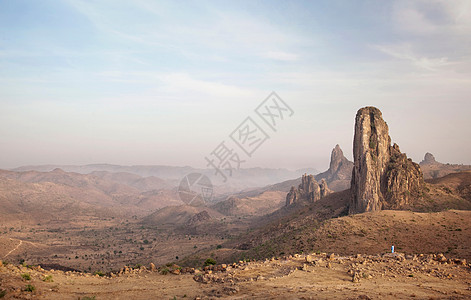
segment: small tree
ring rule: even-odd
[[[204,264],[204,266],[215,265],[216,263],[216,261],[214,259],[210,258],[206,259],[206,260]]]

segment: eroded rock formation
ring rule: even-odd
[[[286,206],[302,201],[304,201],[312,203],[316,201],[329,194],[333,192],[329,189],[325,180],[322,180],[320,186],[315,179],[313,175],[303,174],[301,184],[296,188],[292,186],[286,198]]]
[[[329,188],[325,179],[321,179],[321,182],[319,183],[320,189],[320,198],[322,198],[334,192],[330,189]]]
[[[211,217],[207,211],[205,210],[202,211],[193,215],[187,222],[188,225],[193,226],[211,219]]]
[[[439,164],[436,160],[433,154],[430,154],[432,153],[427,152],[424,157],[424,159],[420,162],[421,166],[423,164]]]
[[[344,155],[342,150],[338,144],[332,151],[331,156],[330,165],[328,170],[315,176],[315,178],[319,183],[323,178],[334,191],[339,191],[347,189],[350,187],[350,183],[352,172],[353,166],[353,162],[349,161]]]
[[[351,182],[352,198],[349,210],[350,214],[385,209],[397,209],[407,207],[412,199],[421,193],[424,185],[422,173],[418,164],[414,163],[404,154],[400,152],[399,148],[395,143],[392,147],[389,135],[388,126],[382,117],[381,111],[374,107],[364,107],[357,112],[355,123],[355,131],[353,147],[354,164]]]

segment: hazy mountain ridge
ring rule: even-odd
[[[434,155],[428,152],[425,155],[423,160],[419,164],[424,174],[424,179],[434,179],[438,178],[443,177],[451,173],[454,173],[466,171],[471,171],[471,165],[455,164],[443,163],[436,161]]]

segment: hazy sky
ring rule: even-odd
[[[327,168],[331,149],[338,143],[351,160],[354,117],[360,107],[372,105],[381,109],[390,129],[391,138],[415,161],[420,161],[428,150],[441,162],[471,164],[471,1],[127,1],[0,0],[0,168],[8,168],[30,164],[79,164],[98,163],[187,165],[205,167],[205,157],[223,141],[247,161],[241,166],[283,167],[292,169],[306,167]],[[228,136],[249,115],[262,127],[266,126],[254,115],[254,109],[274,90],[295,112],[279,124],[277,132],[267,131],[270,137],[250,158],[243,155]]]

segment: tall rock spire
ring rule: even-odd
[[[402,154],[397,145],[391,146],[391,140],[389,136],[388,126],[382,117],[381,111],[374,107],[366,107],[359,110],[356,115],[353,148],[354,164],[351,182],[352,197],[349,210],[350,213],[359,213],[384,209],[406,208],[412,198],[419,195],[423,187],[423,176],[419,166],[407,158],[406,154]]]

